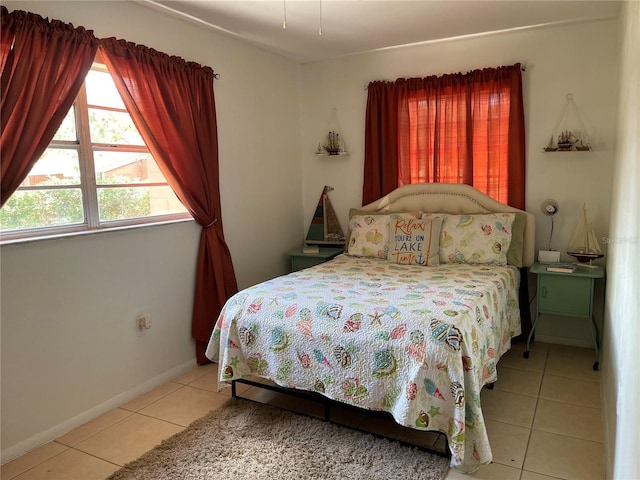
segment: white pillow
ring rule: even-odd
[[[512,227],[515,217],[515,213],[496,213],[494,214],[475,214],[459,215],[437,214],[423,214],[422,218],[429,218],[437,215],[444,217],[440,238],[440,263],[457,263],[507,265],[507,252],[511,243]]]

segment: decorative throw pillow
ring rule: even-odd
[[[443,218],[435,216],[425,219],[404,218],[397,215],[389,215],[389,243],[388,260],[398,264],[428,266],[434,266],[439,265],[439,240]]]
[[[515,213],[496,213],[494,214],[440,215],[444,217],[440,238],[440,263],[457,263],[507,265],[507,256],[512,236],[512,227],[515,217]],[[436,214],[423,214],[423,218],[429,218]]]
[[[380,214],[376,212],[371,214],[355,215],[351,217],[349,222],[350,236],[347,248],[347,254],[354,256],[362,257],[387,258],[389,235],[389,214]],[[404,215],[408,218],[420,218],[421,212],[412,212],[398,215]]]
[[[347,253],[353,256],[364,257],[387,258],[389,219],[389,215],[355,215],[350,220],[350,236]]]

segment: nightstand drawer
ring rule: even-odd
[[[591,316],[592,278],[571,276],[572,274],[564,275],[538,275],[538,292],[539,296],[538,307],[540,313],[552,313],[562,315],[589,317]]]

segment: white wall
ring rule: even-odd
[[[371,81],[449,73],[519,62],[527,66],[523,76],[527,154],[526,210],[536,214],[536,249],[548,249],[550,220],[539,211],[543,199],[554,198],[560,203],[553,240],[553,248],[564,252],[583,203],[587,203],[589,216],[599,236],[608,236],[615,125],[618,60],[617,37],[618,21],[611,20],[500,33],[399,48],[303,65],[301,70],[302,116],[301,155],[302,159],[305,219],[310,219],[323,184],[333,185],[332,202],[344,230],[347,225],[348,208],[361,206],[364,153],[364,125],[367,93],[365,87]],[[584,117],[594,149],[591,153],[567,152],[550,154],[543,151],[564,107],[567,93],[572,93]],[[586,346],[593,344],[587,320],[543,316],[537,331],[537,339]],[[339,128],[352,155],[348,158],[315,158],[313,154],[319,141],[332,128]],[[598,284],[598,308],[602,311],[603,286]],[[566,127],[577,130],[579,123],[574,117]]]
[[[124,392],[136,390],[142,384],[169,372],[175,375],[194,365],[193,343],[190,338],[189,323],[193,295],[196,249],[199,231],[194,221],[186,223],[15,245],[4,246],[1,250],[2,270],[1,284],[2,298],[2,437],[3,461],[48,439],[48,429],[55,436],[73,427],[75,416],[80,424],[100,412],[100,405],[106,402],[105,409],[117,406],[109,403]],[[137,334],[134,318],[143,313],[151,314],[152,328],[143,337]]]
[[[2,462],[59,435],[196,364],[190,332],[195,264],[200,230],[193,221],[185,223],[1,247],[2,336]],[[21,9],[93,29],[97,37],[120,37],[212,67],[222,77],[214,84],[217,106],[223,222],[240,288],[286,272],[288,261],[284,252],[302,243],[302,223],[299,147],[299,65],[246,44],[131,2],[63,2],[3,1],[8,10]],[[152,317],[153,328],[143,337],[138,337],[134,325],[135,316],[148,311]]]
[[[640,395],[640,376],[637,369],[640,334],[640,192],[640,163],[640,57],[640,2],[626,2],[621,15],[622,33],[621,64],[617,151],[614,171],[610,237],[612,241],[607,262],[608,277],[604,341],[605,360],[603,364],[602,390],[604,399],[602,411],[605,425],[605,439],[608,455],[607,478],[623,480],[640,478],[640,411],[637,406]]]

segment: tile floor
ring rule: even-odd
[[[450,470],[447,480],[470,478],[507,480],[604,479],[603,439],[600,410],[600,373],[592,370],[593,350],[535,343],[529,359],[522,358],[524,344],[517,344],[500,361],[498,367],[499,380],[493,390],[483,389],[482,402],[495,461],[470,477]],[[119,468],[213,409],[217,408],[230,397],[230,389],[217,393],[216,365],[198,367],[120,407],[1,467],[1,480],[40,480],[61,479],[81,480],[104,479]],[[301,400],[252,387],[242,386],[242,395],[314,415],[312,402]],[[347,421],[379,431],[396,431],[392,422],[351,414]],[[435,436],[422,438],[424,443],[436,445],[443,440]],[[401,435],[411,442],[412,433],[405,430]]]

